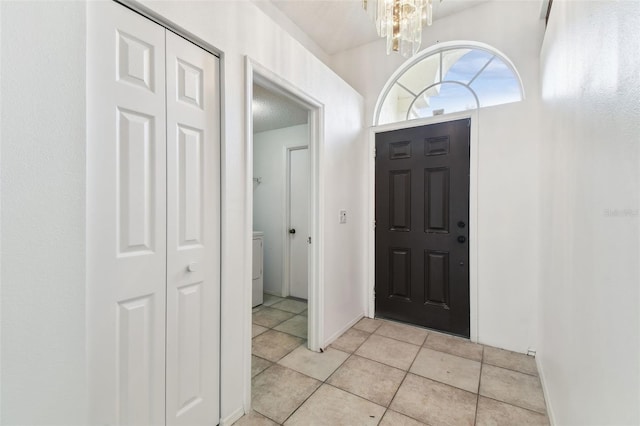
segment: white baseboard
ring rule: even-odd
[[[343,334],[345,332],[349,329],[364,317],[364,313],[360,313],[355,319],[351,321],[345,326],[341,329],[328,338],[322,346],[323,349],[327,347]]]
[[[536,357],[535,359],[542,387],[544,397],[546,404],[547,415],[551,426],[555,426],[556,424],[554,413],[550,397],[547,386],[543,367],[540,358]]]
[[[243,406],[238,408],[232,413],[228,416],[220,420],[220,426],[229,426],[236,422],[238,420],[245,414]]]

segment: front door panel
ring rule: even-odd
[[[380,133],[376,137],[376,306],[376,315],[420,325],[469,337],[469,251],[468,247],[469,219],[469,119]]]

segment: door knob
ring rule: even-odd
[[[296,232],[297,231],[293,228],[291,228],[290,230],[289,228],[289,233],[291,234],[295,234]]]
[[[189,263],[188,267],[187,265],[187,270],[190,272],[196,272],[198,269],[198,264],[195,262],[191,262],[193,263]]]
[[[457,240],[459,243],[463,243],[466,242],[466,237],[464,236],[459,236],[458,235]]]

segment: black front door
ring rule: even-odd
[[[470,119],[448,122],[376,134],[375,208],[376,222],[375,263],[376,315],[469,337],[469,169]]]

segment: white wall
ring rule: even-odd
[[[2,173],[1,178],[2,230],[1,238],[2,254],[2,320],[2,364],[0,373],[2,424],[86,424],[85,293],[85,16],[86,5],[81,2],[3,2],[1,6],[1,79]]]
[[[292,36],[301,43],[303,47],[313,54],[324,63],[328,63],[331,57],[297,25],[274,4],[270,1],[260,0],[250,0],[260,9],[279,26],[287,31]]]
[[[308,146],[309,128],[307,124],[297,126],[256,133],[254,135],[254,162],[253,167],[254,177],[260,177],[263,181],[259,184],[254,183],[253,230],[264,232],[264,291],[270,294],[282,296],[284,278],[283,274],[284,254],[283,242],[285,235],[284,221],[287,213],[285,204],[287,165],[286,151],[287,147]]]
[[[526,96],[523,102],[482,109],[479,113],[478,214],[478,338],[480,342],[521,352],[536,348],[536,289],[538,285],[539,230],[538,203],[539,83],[539,54],[545,22],[540,19],[540,1],[523,0],[515,2],[495,1],[479,5],[465,11],[436,21],[423,31],[423,50],[437,42],[464,40],[486,43],[498,49],[512,60],[522,79]],[[389,78],[404,63],[404,58],[396,54],[385,56],[384,39],[332,56],[332,67],[365,97],[366,123],[371,126],[377,98]]]
[[[640,425],[640,63],[640,37],[640,3],[632,1],[554,1],[542,52],[542,92],[546,133],[542,139],[543,159],[540,172],[543,179],[541,211],[541,293],[538,359],[552,416],[558,425]]]
[[[83,424],[86,417],[84,280],[85,276],[84,234],[85,196],[85,77],[86,3],[78,1],[66,2],[2,2],[2,241],[2,422],[8,424]],[[325,306],[324,341],[364,311],[365,248],[364,225],[364,184],[363,101],[359,95],[248,0],[242,1],[148,1],[145,5],[221,50],[223,83],[223,230],[221,414],[223,418],[236,415],[242,410],[245,385],[243,351],[251,341],[237,330],[250,310],[242,288],[246,283],[244,258],[251,235],[245,235],[246,212],[245,91],[245,54],[324,104],[324,145],[320,154],[328,172],[321,177],[321,192],[327,196],[321,216],[325,219]],[[354,219],[350,224],[338,227],[338,209],[347,208]]]

